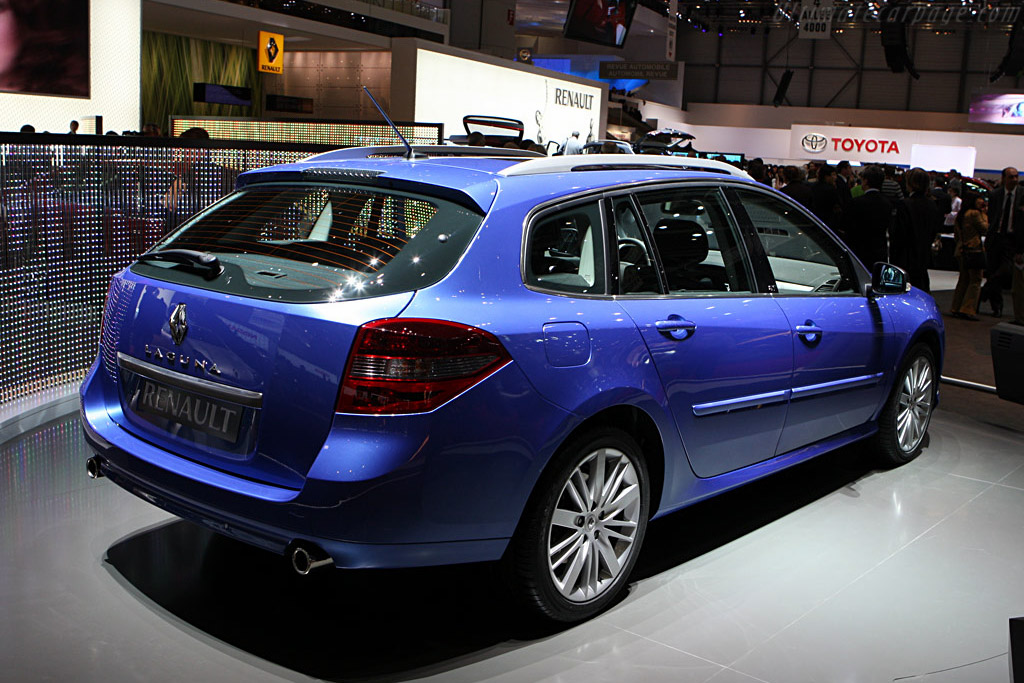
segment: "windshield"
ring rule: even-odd
[[[225,271],[210,282],[190,269],[174,262],[154,261],[134,264],[132,272],[211,290],[266,299],[303,302],[330,301],[392,294],[421,288],[439,281],[452,269],[480,225],[482,216],[454,203],[433,197],[355,185],[300,184],[256,185],[223,198],[156,245],[155,250],[184,249],[216,255]]]

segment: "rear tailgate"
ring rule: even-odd
[[[371,320],[398,315],[414,296],[409,292],[365,299],[308,304],[260,301],[146,278],[126,271],[112,281],[102,337],[103,379],[119,397],[120,413],[110,415],[124,429],[145,440],[185,458],[250,479],[280,486],[300,488],[330,429],[347,358],[358,327]]]

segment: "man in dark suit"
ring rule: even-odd
[[[883,168],[874,165],[866,168],[861,175],[866,189],[862,196],[851,199],[845,213],[845,235],[848,244],[858,258],[870,269],[875,262],[888,262],[888,233],[892,218],[892,204],[880,191],[885,178]]]
[[[985,244],[987,263],[986,275],[987,279],[981,293],[981,299],[989,302],[995,317],[1001,317],[1003,310],[1002,290],[1011,287],[1011,276],[1014,265],[1014,256],[1023,240],[1024,234],[1024,191],[1019,185],[1018,169],[1011,167],[1003,169],[1001,187],[991,193],[988,214],[989,226]],[[1023,315],[1024,312],[1014,312]]]
[[[854,177],[850,162],[846,160],[842,160],[837,164],[836,168],[838,175],[836,183],[836,187],[839,194],[840,202],[841,207],[845,210],[852,198],[851,194]]]
[[[783,168],[783,174],[786,184],[780,191],[810,210],[813,204],[813,191],[811,185],[805,181],[803,172],[798,167],[790,165]]]

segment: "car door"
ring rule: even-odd
[[[867,274],[858,269],[846,248],[796,204],[763,190],[732,188],[727,194],[736,212],[756,240],[752,240],[751,252],[762,251],[777,293],[773,295],[786,317],[794,358],[790,405],[776,454],[782,454],[860,426],[871,419],[882,399],[882,382],[888,345],[893,343],[890,322],[875,303],[864,294],[860,279]]]
[[[692,469],[700,477],[712,477],[772,458],[785,421],[792,364],[792,348],[787,320],[770,295],[754,294],[753,277],[739,232],[720,190],[716,186],[687,184],[663,189],[652,189],[610,200],[619,257],[618,300],[640,330],[661,380]]]

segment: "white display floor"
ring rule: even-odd
[[[920,458],[899,470],[875,471],[865,465],[864,448],[854,447],[652,523],[629,595],[605,614],[577,627],[538,632],[516,623],[501,601],[493,565],[424,570],[329,572],[303,580],[286,570],[283,559],[221,538],[164,513],[105,480],[90,481],[83,470],[88,452],[74,416],[0,446],[0,678],[6,681],[165,681],[394,680],[483,681],[791,683],[834,681],[1008,682],[1008,618],[1024,614],[1024,461],[1021,434],[940,408],[933,421],[928,448]]]

